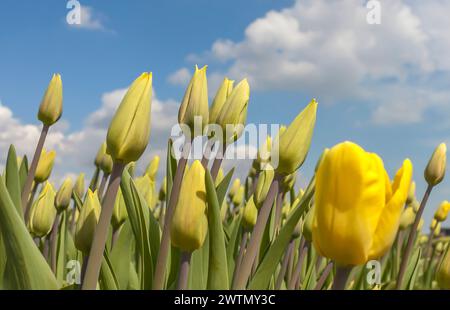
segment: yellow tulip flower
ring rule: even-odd
[[[85,174],[81,172],[77,178],[75,185],[72,192],[78,196],[78,198],[83,199],[85,188]]]
[[[155,156],[154,156],[150,163],[148,165],[145,172],[149,177],[152,181],[155,181],[156,179],[160,161],[160,157],[157,155]]]
[[[250,197],[245,206],[243,209],[243,211],[242,224],[245,229],[250,230],[256,225],[258,211],[254,203],[253,198],[254,197]]]
[[[426,167],[424,174],[425,178],[427,182],[430,186],[435,186],[440,183],[443,179],[445,175],[446,165],[446,154],[447,148],[445,143],[441,143],[435,150]]]
[[[60,118],[62,114],[63,93],[61,76],[58,74],[53,74],[52,78],[45,93],[41,102],[38,114],[38,119],[45,125],[50,126],[57,122]]]
[[[233,87],[234,81],[227,78],[224,78],[224,79],[216,94],[211,106],[211,108],[209,112],[209,123],[211,124],[215,124],[220,113],[227,99],[230,95],[233,89]]]
[[[118,162],[127,164],[138,160],[147,147],[150,135],[151,107],[152,85],[152,73],[144,73],[136,79],[129,88],[111,122],[107,134],[107,151],[112,157],[114,162]]]
[[[206,199],[205,176],[205,171],[200,161],[196,160],[189,169],[184,177],[181,187],[179,199],[176,206],[172,220],[171,231],[171,240],[173,245],[179,248],[183,251],[192,252],[202,246],[206,237],[208,227],[208,223],[206,213]]]
[[[79,215],[76,226],[75,237],[75,245],[77,249],[84,253],[89,253],[90,248],[93,240],[94,234],[100,215],[101,209],[101,205],[96,191],[92,192],[89,188],[88,191],[87,196]]]
[[[52,186],[49,182],[46,182],[37,200],[35,201],[31,211],[29,223],[30,230],[34,235],[38,237],[42,237],[47,235],[51,232],[56,215],[56,210],[54,206],[55,196],[56,194]]]
[[[400,217],[407,198],[412,176],[412,165],[409,159],[405,160],[396,175],[393,182],[390,181],[380,157],[375,154],[366,152],[359,146],[350,142],[345,142],[335,146],[326,153],[316,175],[315,208],[313,227],[313,241],[316,249],[324,256],[334,260],[339,265],[362,265],[370,259],[382,257],[393,243],[399,226]]]
[[[42,183],[46,181],[47,181],[51,174],[53,167],[56,154],[56,152],[54,151],[47,152],[46,149],[43,149],[39,160],[34,179],[36,183]]]
[[[434,215],[434,219],[438,220],[436,221],[442,222],[446,220],[449,212],[450,210],[450,203],[447,201],[443,201],[439,207],[436,211]]]
[[[62,211],[66,209],[70,204],[72,196],[73,187],[73,183],[71,178],[67,178],[63,183],[57,193],[55,199],[55,206],[58,211]]]

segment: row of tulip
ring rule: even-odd
[[[450,261],[449,238],[440,235],[440,227],[450,210],[450,203],[444,201],[436,211],[429,235],[422,233],[423,213],[431,192],[444,178],[446,166],[446,145],[441,143],[432,155],[423,175],[428,186],[420,203],[416,198],[412,162],[407,158],[391,180],[380,157],[351,142],[344,142],[324,151],[317,163],[309,185],[303,190],[295,186],[297,172],[303,164],[309,151],[316,120],[317,103],[314,99],[297,115],[289,126],[282,126],[273,139],[269,136],[259,151],[245,179],[233,178],[234,168],[226,174],[221,167],[222,155],[209,160],[212,144],[208,142],[203,159],[189,162],[189,154],[199,120],[201,131],[211,123],[222,127],[235,126],[233,133],[220,137],[222,153],[242,135],[242,126],[246,121],[250,90],[246,78],[234,86],[234,81],[225,78],[209,108],[206,68],[196,68],[179,108],[178,121],[185,135],[181,156],[175,159],[172,140],[168,139],[166,169],[159,169],[160,157],[154,157],[140,177],[135,173],[135,165],[147,147],[150,137],[151,117],[152,73],[144,73],[132,83],[112,119],[106,136],[95,157],[92,178],[86,191],[83,172],[75,182],[67,178],[56,191],[50,179],[56,154],[43,148],[48,132],[62,115],[62,81],[58,74],[54,75],[39,106],[38,118],[43,124],[40,138],[30,165],[26,156],[18,159],[14,146],[10,147],[4,171],[0,180],[0,289],[245,289],[450,289]],[[162,181],[157,188],[158,170],[166,170]],[[276,153],[278,165],[271,165]]]

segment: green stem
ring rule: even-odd
[[[162,290],[164,286],[166,266],[167,262],[170,244],[170,231],[171,223],[175,208],[178,201],[182,180],[186,166],[190,151],[190,142],[186,142],[183,147],[183,153],[179,161],[169,199],[168,205],[166,209],[166,214],[164,220],[164,225],[161,240],[160,248],[158,254],[153,283],[153,289],[158,290]]]
[[[45,142],[50,126],[46,125],[43,125],[38,143],[32,160],[24,186],[22,192],[21,198],[22,206],[26,206],[28,201],[33,182],[36,172],[36,171],[42,151]]]
[[[185,290],[187,289],[188,279],[190,264],[191,256],[192,252],[182,252],[181,255],[180,268],[177,286],[177,290]]]
[[[236,283],[232,289],[245,289],[246,285],[251,273],[252,267],[257,255],[260,246],[264,231],[266,225],[274,202],[275,196],[278,192],[281,176],[276,175],[271,185],[265,201],[264,202],[259,212],[257,222],[255,226],[248,245],[247,250],[243,258],[241,265],[237,274]]]
[[[423,213],[425,207],[432,190],[433,186],[429,184],[422,200],[413,225],[410,232],[406,248],[404,253],[402,259],[396,284],[396,288],[397,290],[401,289],[404,276],[409,259],[413,246],[414,241],[416,237],[418,226]]]
[[[336,269],[336,273],[334,278],[332,290],[345,290],[346,284],[351,271],[354,268],[350,266],[337,266]]]
[[[102,179],[98,190],[98,194],[100,199],[100,201],[102,201],[104,192],[104,189],[106,185],[109,175],[110,174],[103,173]]]
[[[108,233],[108,229],[110,224],[116,197],[120,184],[123,171],[126,166],[122,163],[114,163],[113,169],[109,185],[104,199],[99,221],[96,227],[93,240],[91,247],[87,264],[85,278],[84,276],[82,287],[83,290],[95,290],[100,271]]]

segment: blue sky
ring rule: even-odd
[[[355,141],[366,149],[380,154],[391,177],[407,156],[414,162],[419,199],[424,191],[423,168],[434,148],[441,141],[450,142],[448,119],[450,115],[450,57],[450,39],[446,32],[450,25],[446,12],[450,12],[450,4],[445,1],[382,1],[381,25],[367,25],[365,1],[354,0],[338,1],[251,0],[241,1],[174,0],[160,1],[82,1],[82,25],[74,27],[66,23],[67,1],[17,1],[7,0],[0,3],[0,146],[2,163],[8,146],[13,140],[20,152],[31,154],[38,134],[37,109],[44,90],[53,72],[61,73],[64,86],[64,112],[62,120],[49,137],[48,146],[57,149],[60,158],[54,170],[57,177],[73,175],[82,170],[88,172],[97,147],[104,137],[105,127],[126,87],[143,71],[153,71],[154,100],[151,144],[143,162],[155,154],[162,154],[169,127],[175,121],[179,101],[195,64],[208,65],[209,84],[212,95],[223,76],[238,79],[248,77],[252,91],[248,115],[248,123],[289,123],[312,97],[319,101],[317,126],[310,154],[303,170],[303,181],[310,176],[316,160],[323,149],[345,140]],[[437,188],[426,213],[428,222],[436,206],[441,200],[450,198],[450,181],[446,181]]]

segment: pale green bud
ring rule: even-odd
[[[78,196],[78,198],[82,199],[84,195],[85,189],[85,175],[84,173],[80,173],[75,183],[75,185],[72,192]]]
[[[414,223],[416,215],[413,208],[412,207],[409,207],[405,208],[401,215],[400,220],[399,228],[400,230],[404,230],[409,227]]]
[[[236,206],[240,206],[242,203],[244,199],[245,192],[245,188],[244,186],[240,186],[235,195],[234,195],[232,199],[232,203]]]
[[[254,195],[254,202],[258,209],[260,208],[265,200],[271,185],[274,178],[275,171],[272,168],[271,170],[268,166],[269,169],[262,170],[259,175]]]
[[[154,156],[150,163],[147,166],[145,174],[147,174],[150,178],[153,181],[157,180],[156,179],[160,161],[160,157],[156,155],[157,156]]]
[[[87,197],[82,207],[77,221],[75,235],[75,245],[78,250],[86,254],[89,253],[91,245],[94,235],[97,224],[98,223],[101,211],[101,205],[96,191],[93,193],[89,188],[88,190]]]
[[[59,74],[53,74],[52,78],[44,95],[40,105],[38,115],[38,119],[45,125],[50,126],[57,122],[60,118],[62,114],[63,93],[61,77]]]
[[[43,237],[47,235],[51,232],[56,215],[57,212],[54,206],[55,196],[55,192],[52,186],[49,182],[46,182],[37,200],[33,204],[30,216],[29,224],[30,230],[34,236]]]
[[[115,230],[119,229],[122,224],[124,223],[128,216],[124,198],[121,189],[119,188],[115,202],[113,212],[111,223],[113,227],[114,231]]]
[[[147,147],[150,135],[151,107],[152,85],[152,73],[144,73],[134,81],[128,90],[117,110],[110,124],[107,135],[107,151],[112,157],[114,162],[118,162],[126,164],[138,160]]]
[[[46,149],[43,149],[37,166],[35,175],[34,179],[36,183],[42,183],[48,180],[51,174],[54,165],[54,161],[56,156],[56,152],[54,151],[47,152]]]
[[[258,211],[254,203],[253,198],[254,197],[250,197],[245,206],[243,209],[243,211],[242,224],[245,229],[250,230],[256,225]]]
[[[211,108],[209,112],[209,123],[211,124],[215,124],[220,113],[225,104],[226,101],[230,95],[233,89],[233,87],[234,81],[227,78],[224,78],[224,79],[216,94],[216,95],[212,103]]]
[[[306,240],[310,242],[312,241],[312,236],[314,216],[314,206],[310,208],[310,209],[306,215],[303,225],[302,231],[303,229],[303,235],[305,239]]]
[[[72,195],[73,187],[73,183],[71,178],[67,178],[63,183],[59,189],[56,195],[55,200],[55,205],[56,209],[60,212],[66,209],[70,204]]]
[[[425,179],[430,186],[435,186],[440,183],[443,179],[445,175],[446,165],[446,152],[447,148],[445,143],[441,143],[435,150],[433,154],[428,163],[424,173]]]

